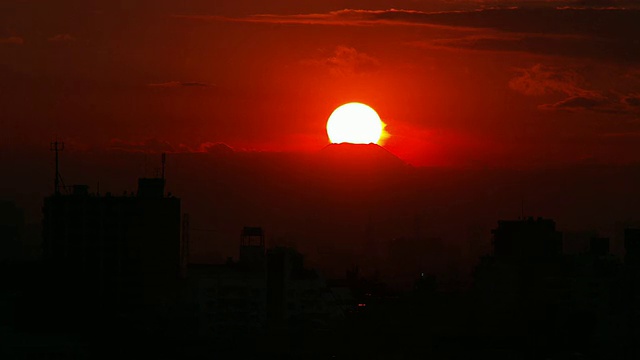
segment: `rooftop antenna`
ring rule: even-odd
[[[143,164],[143,177],[147,178],[147,155],[148,154],[144,153]]]
[[[50,151],[55,151],[55,168],[54,191],[54,195],[60,195],[60,183],[63,181],[59,172],[59,153],[64,150],[64,143],[57,140],[50,144]]]
[[[164,181],[165,177],[165,173],[166,157],[166,153],[162,153],[161,158],[162,167],[161,170],[161,177]]]
[[[522,172],[524,171],[522,170],[520,170],[520,179],[519,179],[521,203],[521,219],[523,220],[525,219],[524,214],[524,187],[523,180],[524,176]]]
[[[524,201],[525,190],[524,186],[525,172],[526,167],[522,166],[518,168],[519,185],[521,205],[521,219],[525,221],[524,212],[524,205],[525,199]],[[520,138],[524,142],[527,136],[527,122],[523,120],[522,124]]]

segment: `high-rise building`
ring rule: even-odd
[[[640,228],[628,228],[624,230],[625,264],[635,267],[640,263]]]
[[[342,317],[349,306],[347,289],[337,289],[341,292],[339,300],[321,275],[314,270],[304,267],[304,256],[290,247],[276,247],[265,249],[264,233],[261,227],[244,227],[241,233],[239,259],[235,263],[230,257],[225,264],[189,264],[188,278],[193,292],[194,309],[196,308],[200,334],[221,341],[227,345],[234,341],[244,341],[267,328],[280,328],[305,324],[313,324],[318,327],[326,326],[330,322]]]
[[[79,302],[109,307],[130,307],[158,305],[173,301],[179,277],[180,265],[180,199],[164,194],[165,178],[141,178],[138,183],[137,194],[119,196],[91,194],[86,185],[75,185],[69,194],[58,193],[44,199],[43,211],[44,215],[43,230],[44,260],[60,289],[69,293],[69,297]]]
[[[22,210],[20,209],[12,202],[0,201],[0,263],[17,260],[21,254],[22,241],[21,236],[25,226],[24,216]]]
[[[552,220],[539,218],[537,219],[530,218],[522,220],[504,221],[499,221],[498,228],[492,230],[494,237],[493,243],[495,256],[502,258],[529,258],[554,257],[562,254],[562,233],[556,230],[556,223]]]

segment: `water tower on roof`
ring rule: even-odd
[[[252,267],[259,267],[264,265],[265,257],[265,246],[264,233],[262,227],[243,227],[241,234],[239,260],[240,264]]]

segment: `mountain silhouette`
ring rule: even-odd
[[[333,171],[362,172],[368,173],[372,172],[379,173],[403,172],[408,170],[410,166],[389,151],[376,144],[360,144],[343,143],[339,144],[331,144],[326,146],[318,153],[319,165]]]

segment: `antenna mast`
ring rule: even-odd
[[[524,187],[523,180],[524,176],[521,171],[520,176],[520,189],[521,211],[521,219],[524,220],[525,218],[525,202]]]
[[[166,157],[166,153],[162,153],[161,161],[162,163],[161,173],[161,177],[164,181],[165,177],[165,173]]]
[[[54,195],[60,195],[60,188],[61,176],[59,172],[59,152],[64,151],[64,143],[56,140],[50,144],[50,151],[55,151],[55,168],[54,191]]]

